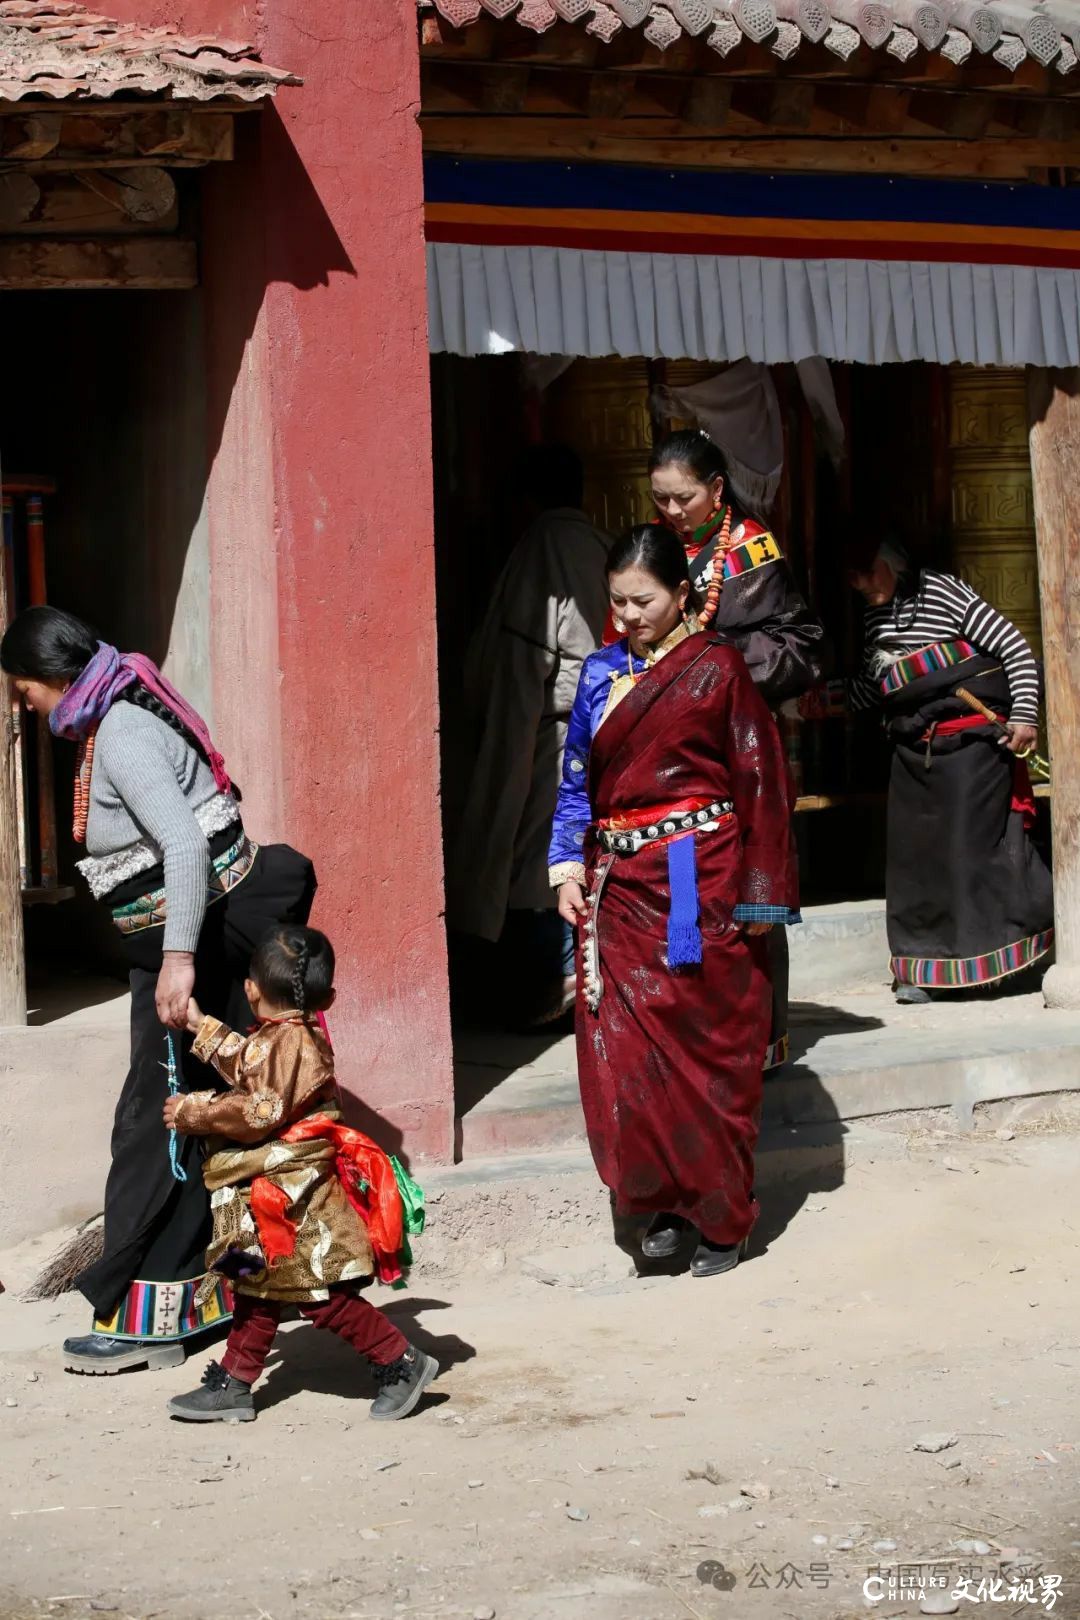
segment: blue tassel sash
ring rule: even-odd
[[[691,833],[683,837],[674,839],[668,845],[668,868],[670,891],[670,906],[667,935],[668,966],[670,970],[702,964],[702,943],[699,925],[699,905],[696,869],[695,836]]]

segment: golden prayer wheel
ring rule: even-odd
[[[647,364],[644,360],[579,359],[550,390],[549,432],[572,447],[580,454],[585,468],[585,509],[593,523],[616,535],[635,523],[646,522],[654,515],[646,468],[652,444]]]
[[[1018,369],[957,367],[949,369],[949,418],[953,559],[955,571],[1018,628],[1038,656],[1042,654],[1040,603],[1024,372]]]

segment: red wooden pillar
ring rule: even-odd
[[[280,91],[275,106],[238,120],[236,162],[212,166],[202,174],[201,272],[207,336],[210,444],[209,500],[214,727],[245,796],[245,819],[256,838],[287,838],[315,858],[321,885],[314,920],[328,931],[338,952],[338,1002],[331,1016],[342,1086],[381,1116],[384,1145],[402,1137],[407,1152],[446,1158],[452,1153],[453,1101],[441,851],[430,414],[416,0],[259,0],[112,0],[113,15],[248,38],[253,24],[264,60],[302,74],[305,85]]]

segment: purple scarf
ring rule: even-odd
[[[62,697],[50,716],[50,727],[54,735],[74,741],[83,741],[100,723],[116,700],[133,684],[140,683],[180,720],[185,729],[196,739],[205,752],[217,786],[222,793],[231,791],[231,783],[222,756],[214,747],[204,721],[162,675],[154,663],[141,654],[120,654],[117,649],[105,643],[99,643],[97,652]]]

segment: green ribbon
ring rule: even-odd
[[[406,1171],[396,1156],[390,1155],[390,1161],[393,1168],[402,1204],[404,1235],[400,1255],[403,1270],[407,1271],[412,1264],[413,1258],[409,1237],[419,1235],[423,1232],[425,1223],[424,1193],[422,1188]],[[403,1277],[394,1287],[400,1288],[406,1285]]]

